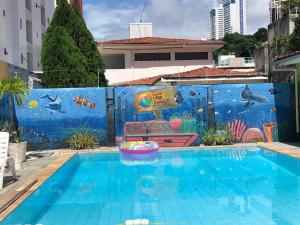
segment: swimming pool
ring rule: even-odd
[[[257,147],[251,148],[213,149],[161,152],[152,161],[147,160],[145,164],[139,163],[135,165],[121,162],[119,153],[79,153],[72,158],[0,224],[32,224],[55,225],[65,224],[70,225],[111,225],[124,224],[126,220],[137,219],[149,219],[151,223],[162,224],[202,225],[244,224],[283,225],[300,224],[300,161],[295,158]]]

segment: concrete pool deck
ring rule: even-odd
[[[43,157],[32,160],[22,163],[23,169],[17,171],[18,179],[17,181],[8,183],[7,185],[7,181],[9,181],[9,176],[5,176],[6,183],[5,187],[0,191],[0,206],[2,206],[12,198],[21,192],[25,188],[30,184],[36,181],[32,186],[6,209],[0,214],[0,222],[16,208],[20,204],[33,192],[39,188],[48,178],[73,156],[78,152],[72,150],[64,149],[58,150],[46,151],[52,154],[47,154]],[[201,149],[208,148],[236,147],[238,148],[251,147],[255,147],[259,146],[278,152],[289,155],[293,157],[300,158],[300,143],[294,143],[288,144],[274,142],[274,143],[241,144],[237,144],[230,146],[214,146],[210,147],[206,146],[183,148],[189,150],[197,149],[201,151]],[[79,152],[99,152],[106,153],[113,152],[118,152],[118,147],[102,147],[102,148],[80,151]],[[182,150],[182,148],[162,148],[163,151]]]

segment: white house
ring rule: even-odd
[[[133,80],[165,74],[183,72],[199,68],[200,67],[213,67],[213,51],[223,46],[223,41],[201,40],[180,39],[146,36],[143,37],[143,33],[148,35],[152,33],[152,26],[137,26],[135,23],[133,28],[131,23],[129,31],[134,33],[132,36],[136,37],[138,33],[141,37],[120,40],[116,40],[99,42],[98,45],[99,50],[103,57],[106,64],[106,77],[109,81],[109,84],[120,82]],[[149,33],[144,29],[148,28],[151,29]],[[137,31],[134,29],[141,29],[142,32]]]

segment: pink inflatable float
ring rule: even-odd
[[[156,142],[148,141],[146,142],[142,141],[138,141],[136,142],[127,142],[120,144],[120,146],[119,148],[121,152],[129,154],[148,154],[153,153],[159,151],[159,146]]]

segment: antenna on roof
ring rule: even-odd
[[[147,4],[147,0],[145,0],[141,13],[139,22],[142,23],[143,21],[143,16],[145,9],[146,8],[148,3]]]

